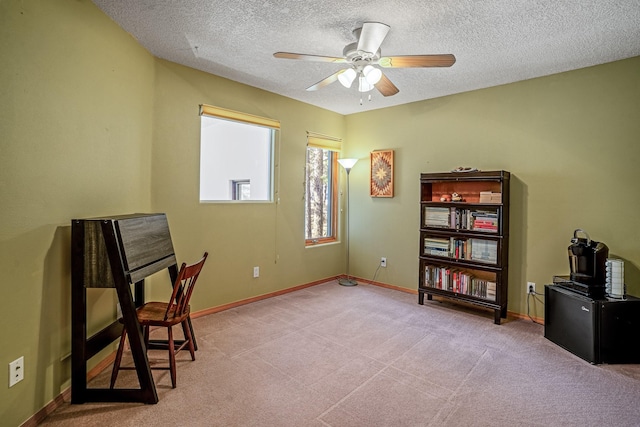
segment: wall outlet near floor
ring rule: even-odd
[[[254,278],[258,278],[259,276],[259,266],[255,266],[254,268],[253,266],[253,276]]]
[[[24,379],[24,358],[23,356],[9,363],[9,387],[11,387]]]
[[[535,282],[527,282],[527,286],[526,291],[527,294],[535,294]]]
[[[387,266],[387,258],[385,257],[381,257],[380,264],[380,266],[386,268]]]

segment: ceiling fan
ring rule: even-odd
[[[385,97],[397,94],[399,90],[381,70],[374,65],[384,68],[402,68],[451,67],[457,59],[451,54],[388,56],[382,57],[380,47],[391,28],[387,24],[376,22],[364,22],[362,27],[352,31],[358,41],[345,46],[343,50],[343,57],[334,57],[283,52],[273,53],[276,58],[343,64],[348,64],[347,68],[338,71],[306,89],[308,91],[314,91],[326,86],[338,80],[345,88],[350,88],[356,78],[359,92],[367,92],[375,88]]]

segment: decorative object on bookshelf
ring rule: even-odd
[[[479,202],[482,203],[501,203],[502,198],[502,194],[498,192],[486,191],[481,191],[480,194]]]
[[[349,188],[349,177],[350,171],[359,159],[353,159],[338,159],[338,162],[342,165],[346,172],[347,176],[347,203],[346,226],[346,257],[347,255],[346,264],[346,278],[340,278],[338,281],[339,284],[343,286],[356,286],[357,282],[349,276],[349,215],[350,217],[349,200],[350,195]]]
[[[371,174],[370,181],[370,197],[393,197],[394,185],[394,150],[377,150],[370,153]]]
[[[464,167],[460,166],[452,170],[451,172],[475,172],[479,171],[478,169],[470,167]]]
[[[420,239],[419,304],[424,304],[424,294],[430,301],[434,295],[468,303],[494,310],[494,323],[499,324],[501,318],[506,317],[507,301],[509,220],[509,191],[510,173],[505,171],[467,171],[459,172],[421,174],[420,193],[421,214]]]

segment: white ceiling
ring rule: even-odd
[[[640,0],[376,0],[372,1],[320,0],[92,0],[95,4],[155,56],[343,114],[350,114],[504,84],[586,67],[640,55]],[[382,22],[392,27],[381,48],[383,56],[453,53],[458,61],[450,68],[384,69],[385,73],[400,90],[398,94],[385,98],[374,89],[371,102],[364,98],[362,106],[357,88],[346,89],[337,82],[313,93],[304,89],[345,67],[338,64],[276,59],[272,54],[279,51],[341,57],[344,46],[356,40],[351,31],[367,21]]]

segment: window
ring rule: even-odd
[[[338,170],[337,165],[338,151],[341,146],[341,141],[334,138],[308,133],[306,169],[305,226],[305,236],[306,244],[310,245],[335,241],[337,237],[337,177]]]
[[[250,200],[250,180],[232,180],[232,200]]]
[[[200,185],[200,202],[229,201],[273,201],[273,161],[275,133],[279,128],[279,122],[273,120],[202,104],[200,113],[201,117]]]

